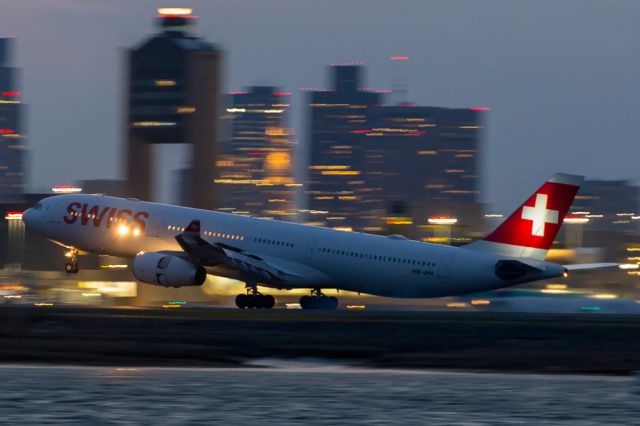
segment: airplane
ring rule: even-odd
[[[138,281],[166,287],[198,286],[204,283],[208,274],[236,279],[245,283],[247,292],[236,296],[236,304],[240,309],[274,308],[275,298],[258,291],[258,285],[278,289],[310,289],[310,295],[299,299],[302,309],[337,309],[339,302],[336,297],[324,295],[322,289],[335,289],[395,298],[429,298],[472,294],[565,275],[570,269],[589,269],[613,264],[558,265],[544,260],[583,181],[583,176],[556,173],[484,239],[459,247],[414,241],[398,235],[382,236],[319,227],[101,195],[75,194],[53,196],[44,199],[22,214],[26,226],[68,249],[69,262],[65,266],[67,273],[78,273],[78,251],[132,258],[132,273]]]

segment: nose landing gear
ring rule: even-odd
[[[73,248],[71,249],[70,249],[65,253],[65,257],[67,257],[68,261],[65,265],[65,271],[68,273],[78,273],[79,269],[77,258],[78,254],[78,250]]]
[[[302,309],[309,310],[336,310],[339,304],[339,302],[337,298],[333,296],[327,296],[323,294],[320,288],[316,288],[311,291],[311,296],[305,296],[301,297],[300,301],[300,305]]]

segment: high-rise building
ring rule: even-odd
[[[23,193],[25,186],[24,164],[26,151],[25,138],[23,134],[23,106],[21,102],[21,93],[19,89],[16,69],[10,66],[12,39],[0,38],[0,198],[12,198]]]
[[[478,157],[481,125],[479,111],[467,108],[459,109],[415,106],[411,104],[371,108],[371,128],[359,134],[365,150],[363,173],[366,178],[362,191],[356,194],[369,214],[363,218],[373,230],[400,222],[412,225],[411,237],[428,238],[438,234],[443,221],[449,224],[455,224],[458,228],[468,230],[479,227],[482,215],[479,199],[479,161]],[[393,215],[393,207],[399,203],[405,204],[406,215]]]
[[[363,67],[356,65],[340,65],[331,67],[333,88],[326,90],[314,90],[310,92],[309,142],[310,156],[304,193],[308,195],[308,221],[316,224],[340,228],[360,229],[364,224],[361,219],[364,210],[356,194],[364,178],[362,170],[365,156],[364,148],[361,142],[361,131],[370,127],[370,108],[381,103],[381,95],[361,89]]]
[[[640,215],[638,209],[640,197],[640,187],[626,180],[585,180],[571,207],[569,222],[573,220],[578,223],[582,223],[586,229],[612,232],[619,231],[637,231]]]
[[[215,166],[220,133],[222,53],[218,48],[193,34],[191,28],[196,21],[190,9],[170,8],[159,10],[157,21],[160,32],[148,38],[140,45],[127,52],[127,169],[127,187],[130,196],[148,200],[153,198],[154,188],[154,149],[163,144],[174,144],[187,145],[190,149],[189,171],[186,185],[197,190],[190,190],[186,204],[200,208],[212,208],[216,206],[215,182]]]
[[[295,142],[288,123],[290,104],[290,93],[271,86],[252,86],[241,92],[230,93],[225,116],[229,127],[227,142],[217,163],[219,176],[217,183],[221,185],[219,207],[224,210],[240,214],[284,220],[289,220],[295,217],[294,199],[297,185],[294,181],[294,152]]]
[[[479,181],[480,113],[484,108],[453,109],[402,104],[395,106],[384,106],[383,92],[363,88],[359,78],[362,66],[338,66],[333,68],[335,81],[334,89],[330,91],[314,91],[311,95],[311,155],[306,192],[309,198],[310,221],[335,228],[387,233],[400,227],[412,237],[425,239],[437,235],[441,226],[474,226],[479,225],[481,212],[478,196]]]

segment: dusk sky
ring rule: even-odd
[[[421,105],[453,107],[489,107],[482,174],[485,201],[507,209],[521,202],[541,181],[558,171],[586,174],[590,178],[639,179],[640,91],[640,2],[633,0],[543,0],[529,1],[507,0],[231,0],[150,1],[144,0],[3,0],[0,9],[0,36],[17,38],[15,65],[22,68],[22,89],[28,109],[31,190],[38,191],[80,179],[121,177],[123,123],[122,51],[154,31],[153,20],[157,6],[189,6],[200,18],[196,33],[219,45],[227,52],[226,91],[252,84],[274,84],[294,92],[295,126],[299,143],[305,143],[301,87],[326,87],[327,64],[358,61],[368,65],[368,87],[391,88],[391,70],[388,58],[393,55],[410,55],[408,70],[410,100]]]

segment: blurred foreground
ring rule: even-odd
[[[315,424],[362,424],[445,425],[458,424],[491,425],[502,424],[575,425],[630,424],[637,415],[637,396],[632,393],[631,379],[604,377],[413,372],[403,371],[379,371],[336,367],[271,369],[267,370],[245,369],[155,369],[46,367],[24,368],[8,366],[0,368],[0,373],[4,379],[0,384],[0,415],[6,423],[107,424],[227,424],[264,424],[266,419],[272,423],[284,425]]]
[[[148,309],[128,308],[94,309],[53,306],[29,307],[5,307],[0,310],[0,363],[41,363],[131,366],[244,366],[265,358],[296,359],[312,358],[338,361],[360,366],[398,368],[523,371],[532,372],[610,374],[625,375],[640,369],[640,318],[633,316],[581,315],[535,315],[477,312],[375,311],[346,311],[245,311],[226,309]]]

